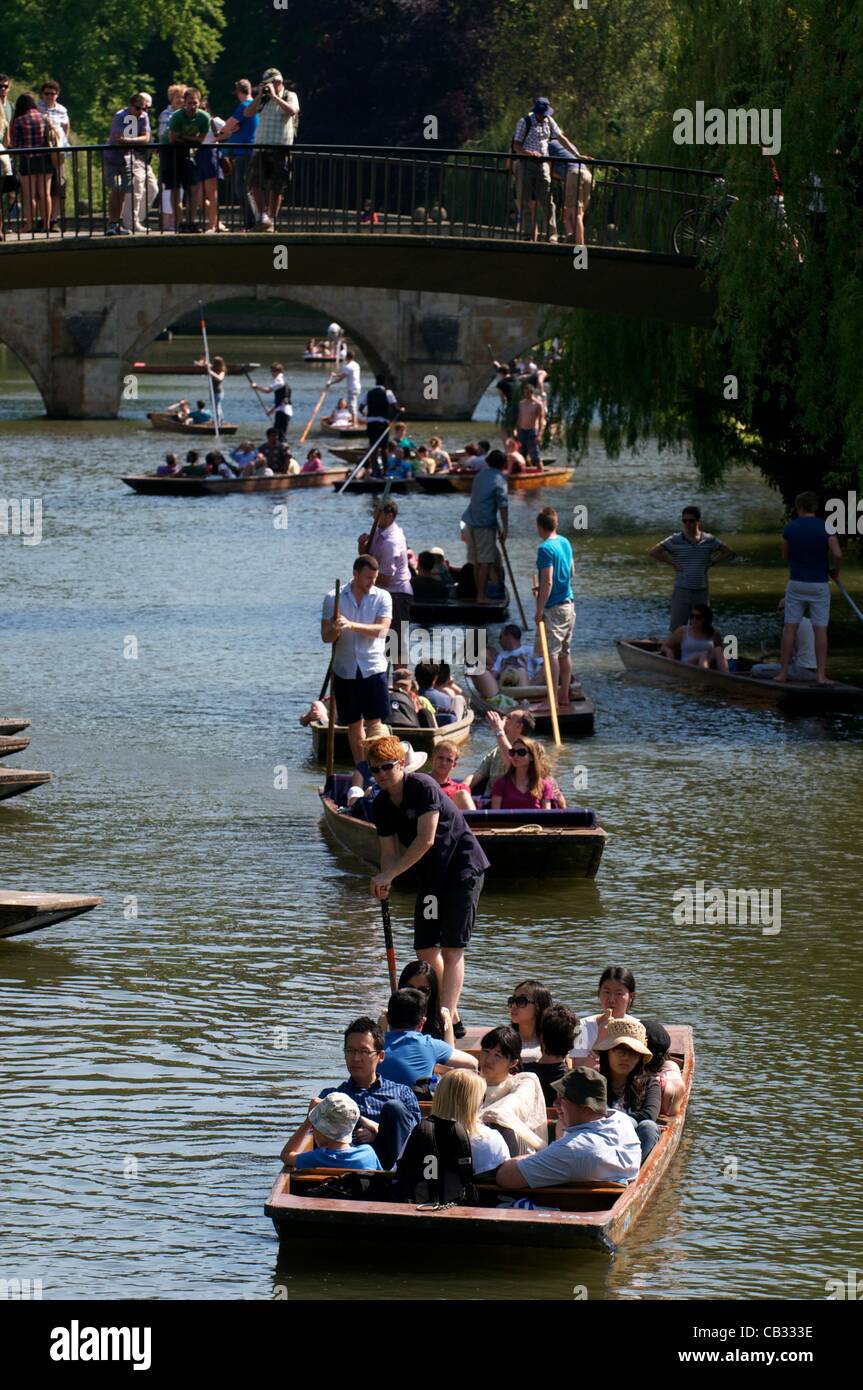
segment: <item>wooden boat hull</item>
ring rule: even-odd
[[[509,607],[509,600],[507,596],[504,600],[482,605],[472,601],[452,599],[441,602],[425,602],[414,599],[411,604],[411,621],[423,627],[430,627],[440,625],[455,625],[480,629],[505,621]]]
[[[508,491],[519,491],[533,489],[548,485],[564,486],[570,482],[575,470],[561,467],[544,467],[541,471],[513,475],[507,479]],[[455,491],[470,493],[474,474],[460,474],[456,472],[448,475]]]
[[[62,894],[54,894],[1,891],[0,896],[0,938],[18,936],[36,931],[90,911],[101,904],[103,900],[99,897],[85,897]]]
[[[321,487],[331,483],[343,481],[349,471],[344,467],[326,468],[318,473],[277,475],[270,477],[256,477],[232,479],[213,478],[204,480],[204,488],[207,493],[216,495],[239,492],[276,492],[299,489]]]
[[[27,718],[15,717],[8,717],[0,717],[0,735],[9,736],[16,734],[27,728],[31,727],[31,720]]]
[[[384,490],[389,483],[390,493],[404,494],[417,490],[416,479],[391,479],[371,477],[352,480],[343,490],[351,493],[380,495]],[[332,485],[337,490],[342,490],[342,485],[339,481]]]
[[[468,812],[466,817],[490,862],[486,880],[504,879],[522,881],[552,878],[559,879],[595,879],[608,836],[602,827],[556,827],[545,825],[519,824],[503,827],[480,826],[472,821],[472,813]],[[378,837],[373,825],[340,810],[332,799],[320,791],[326,825],[340,846],[371,867],[378,868],[380,864]],[[415,880],[407,874],[400,879],[401,886],[411,887]]]
[[[863,704],[863,688],[839,683],[821,688],[814,683],[794,682],[779,684],[771,679],[754,678],[741,671],[725,673],[697,667],[661,656],[658,641],[643,639],[620,639],[615,643],[624,668],[639,675],[648,674],[664,681],[674,681],[683,688],[705,690],[725,698],[760,704],[812,710],[819,708],[860,708]]]
[[[591,736],[595,730],[595,708],[592,702],[585,697],[579,682],[577,687],[581,698],[575,699],[570,711],[558,711],[558,720],[561,738],[577,738]],[[535,720],[535,732],[539,735],[553,732],[551,712],[547,700],[528,700],[527,704]],[[470,676],[466,674],[465,681],[472,707],[479,713],[485,714],[492,708],[477,690]],[[512,698],[516,698],[509,689],[504,688],[503,693]]]
[[[8,799],[27,792],[52,781],[52,773],[48,772],[16,769],[12,770],[3,768],[0,772],[0,800]]]
[[[345,439],[362,439],[367,438],[367,429],[365,425],[356,427],[352,426],[337,426],[320,424],[317,431],[320,435]]]
[[[280,1238],[333,1235],[343,1240],[372,1236],[378,1239],[529,1247],[598,1248],[612,1254],[634,1226],[660,1188],[678,1150],[684,1127],[694,1072],[695,1054],[692,1030],[688,1026],[668,1025],[672,1054],[680,1063],[684,1080],[684,1098],[678,1114],[664,1121],[660,1138],[634,1181],[624,1188],[603,1184],[571,1184],[563,1197],[552,1188],[524,1193],[545,1206],[530,1210],[485,1206],[453,1207],[434,1212],[409,1203],[349,1201],[297,1196],[291,1190],[291,1171],[285,1170],[277,1176],[264,1210],[272,1220]],[[495,1201],[495,1188],[483,1185],[488,1201]],[[553,1210],[554,1201],[565,1202],[570,1209]]]
[[[216,435],[215,422],[207,422],[184,425],[175,417],[166,413],[150,412],[147,417],[153,428],[160,431],[176,433],[192,436],[197,435],[212,437]],[[225,423],[219,427],[219,434],[223,436],[237,434],[239,425]]]
[[[474,712],[470,710],[462,720],[444,727],[409,729],[394,727],[394,732],[417,751],[430,753],[438,742],[447,739],[461,745],[469,739],[475,718]],[[336,761],[343,763],[353,763],[346,726],[336,724],[334,752]],[[327,725],[316,721],[311,724],[313,743],[313,755],[318,762],[326,762]]]
[[[328,444],[327,447],[330,453],[352,466],[356,466],[364,456],[368,450],[368,446],[359,445],[349,446],[341,446],[334,444]]]
[[[150,475],[125,475],[120,479],[123,483],[137,493],[147,495],[182,496],[207,496],[204,478],[185,478]]]
[[[31,741],[29,737],[23,737],[0,735],[0,758],[2,758],[16,754],[25,750],[29,745]]]

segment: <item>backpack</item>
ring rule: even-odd
[[[444,1206],[451,1205],[478,1205],[479,1199],[475,1186],[469,1135],[460,1123],[430,1115],[414,1128],[397,1165],[397,1185],[401,1199],[424,1205]]]
[[[400,691],[390,691],[390,701],[391,709],[389,721],[391,726],[401,728],[420,728],[420,718],[409,697]]]
[[[516,154],[515,145],[515,139],[513,135],[510,145],[509,157],[506,162],[505,168],[506,174],[515,174],[516,166],[513,159]],[[531,111],[522,118],[525,122],[525,133],[524,138],[521,143],[523,144],[529,133],[532,125],[536,119]]]

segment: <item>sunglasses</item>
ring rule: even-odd
[[[511,757],[529,757],[529,750],[522,748],[511,749]]]
[[[387,761],[380,764],[369,764],[370,768],[373,772],[380,772],[389,773],[400,764],[394,760],[392,761]]]
[[[535,1002],[532,998],[522,995],[510,996],[507,1001],[507,1006],[511,1008],[513,1007],[524,1008]]]

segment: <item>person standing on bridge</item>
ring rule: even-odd
[[[284,189],[289,173],[286,151],[293,145],[297,133],[300,107],[297,94],[286,87],[281,73],[275,68],[269,68],[264,72],[257,96],[247,111],[247,117],[260,116],[254,138],[255,148],[250,171],[250,181],[257,210],[256,230],[267,231],[274,229],[282,204]]]
[[[733,551],[718,538],[701,530],[701,511],[696,505],[684,507],[682,514],[683,531],[668,536],[647,553],[659,562],[672,566],[677,572],[672,596],[669,628],[671,632],[688,623],[692,607],[709,605],[708,571],[712,564],[733,557]]]
[[[113,117],[108,145],[104,157],[104,181],[109,193],[106,236],[130,234],[120,221],[125,197],[129,195],[133,209],[145,196],[148,165],[145,151],[150,142],[150,127],[143,95],[137,92],[126,107],[119,110]]]
[[[171,190],[174,225],[180,230],[178,214],[179,190],[183,189],[189,202],[189,220],[185,230],[198,233],[201,229],[192,220],[191,190],[195,181],[196,166],[195,155],[212,127],[210,117],[201,107],[201,93],[196,87],[187,87],[184,94],[183,106],[171,117],[167,127],[167,140],[174,149],[175,160]]]
[[[514,155],[521,156],[516,162],[516,191],[521,231],[533,241],[538,240],[537,209],[541,204],[550,242],[558,241],[555,209],[551,196],[551,168],[549,160],[549,140],[553,138],[578,158],[579,152],[552,118],[553,108],[547,98],[541,97],[535,100],[531,112],[520,118],[516,126],[511,148]]]
[[[237,81],[234,89],[238,104],[224,126],[218,133],[217,138],[220,143],[227,143],[232,147],[231,156],[233,160],[232,181],[232,191],[234,199],[241,211],[243,230],[248,232],[255,227],[255,218],[248,199],[249,172],[252,150],[248,147],[253,145],[260,120],[260,116],[247,114],[253,103],[250,80],[243,78]]]

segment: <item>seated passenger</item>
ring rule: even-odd
[[[435,470],[435,462],[429,451],[428,447],[424,445],[419,445],[416,451],[416,457],[413,463],[413,470],[414,476],[429,476],[434,474]]]
[[[365,1143],[355,1144],[352,1136],[360,1120],[360,1111],[356,1102],[347,1095],[334,1093],[312,1105],[307,1120],[285,1147],[281,1156],[285,1165],[300,1170],[325,1167],[381,1170],[382,1165],[374,1149]],[[314,1147],[309,1151],[300,1152],[309,1132],[313,1135]]]
[[[453,1024],[450,1011],[440,1003],[440,985],[437,973],[428,962],[416,960],[408,963],[402,971],[398,983],[398,989],[416,989],[426,997],[426,1012],[423,1024],[423,1032],[433,1038],[440,1039],[454,1046]],[[385,1031],[390,1027],[388,1016],[385,1012],[379,1020],[379,1027]]]
[[[803,615],[798,625],[792,650],[792,657],[788,672],[789,681],[817,681],[817,666],[814,629],[811,618]],[[777,660],[763,660],[752,665],[747,674],[753,677],[765,679],[772,678],[781,671],[781,662]],[[783,596],[777,606],[777,615],[784,621],[785,598]]]
[[[206,462],[212,474],[220,477],[232,479],[237,477],[237,474],[225,458],[223,454],[220,450],[214,450],[209,452],[206,456]]]
[[[440,1081],[435,1091],[431,1109],[431,1117],[454,1121],[463,1126],[469,1137],[474,1174],[478,1176],[492,1172],[509,1158],[509,1151],[503,1136],[480,1121],[479,1110],[486,1092],[486,1082],[474,1072],[461,1071],[447,1073]]]
[[[596,1043],[604,1038],[609,1021],[629,1016],[635,998],[636,986],[634,975],[625,967],[609,966],[603,971],[599,981],[598,994],[602,1012],[581,1018],[580,1025],[570,1056],[581,1061],[593,1057]]]
[[[639,1139],[631,1119],[621,1111],[608,1109],[605,1077],[591,1068],[576,1067],[556,1084],[557,1137],[546,1149],[538,1153],[508,1160],[495,1173],[497,1185],[511,1191],[585,1181],[596,1183],[614,1182],[627,1183],[637,1178],[641,1160]]]
[[[431,754],[430,774],[438,783],[441,789],[461,811],[475,810],[476,806],[470,792],[465,783],[455,780],[452,775],[459,756],[458,746],[450,740],[442,740],[435,745]]]
[[[506,1140],[510,1154],[521,1154],[535,1151],[546,1146],[548,1139],[546,1108],[538,1078],[521,1070],[521,1040],[517,1029],[505,1025],[490,1031],[482,1037],[479,1070],[487,1085],[486,1093],[480,1109],[480,1118],[486,1123],[499,1129]]]
[[[484,755],[475,772],[467,776],[464,780],[474,796],[482,794],[489,795],[494,782],[503,776],[509,764],[504,761],[505,755],[516,740],[532,734],[535,728],[535,718],[527,709],[515,708],[508,712],[505,717],[495,710],[487,711],[486,722],[496,737],[496,746]]]
[[[301,726],[305,727],[312,723],[328,724],[328,709],[322,700],[314,700],[310,706],[307,712],[300,716],[299,721]]]
[[[321,1100],[334,1093],[344,1093],[357,1104],[361,1117],[353,1135],[354,1144],[368,1144],[373,1148],[385,1169],[393,1168],[408,1136],[421,1117],[417,1097],[409,1087],[384,1079],[377,1074],[384,1055],[384,1034],[371,1018],[363,1016],[349,1023],[344,1036],[344,1052],[349,1078],[337,1087],[330,1087],[321,1091]]]
[[[564,1078],[568,1067],[567,1059],[579,1027],[579,1020],[573,1011],[563,1004],[558,1003],[552,1005],[544,1011],[538,1028],[541,1051],[538,1061],[526,1061],[524,1069],[538,1078],[542,1089],[545,1104],[551,1108],[557,1099],[552,1084]]]
[[[178,476],[181,471],[178,455],[173,452],[168,452],[165,457],[165,462],[157,467],[156,472],[156,476]]]
[[[444,661],[437,663],[434,681],[434,688],[448,695],[455,700],[464,696],[463,690],[453,678],[450,665]]]
[[[510,437],[505,440],[505,456],[507,461],[506,476],[512,476],[528,471],[528,466],[524,456],[520,453],[517,441]]]
[[[493,700],[508,685],[544,684],[544,673],[542,659],[535,656],[532,647],[522,642],[522,630],[516,623],[508,623],[501,630],[499,651],[495,652],[490,647],[486,653],[486,671],[471,673],[474,686],[484,699]]]
[[[600,1060],[599,1070],[606,1080],[609,1108],[622,1111],[629,1115],[635,1125],[642,1151],[642,1159],[646,1158],[658,1140],[660,1132],[657,1122],[661,1101],[661,1089],[658,1077],[647,1072],[646,1064],[653,1057],[647,1044],[645,1026],[636,1018],[611,1019],[607,1026],[605,1037],[594,1046]]]
[[[678,658],[684,663],[705,669],[712,668],[725,673],[729,672],[723,644],[722,635],[714,625],[712,608],[706,604],[696,604],[691,609],[688,623],[674,630],[661,646],[661,654],[672,659]]]
[[[390,997],[387,1010],[390,1027],[385,1036],[385,1058],[379,1069],[380,1075],[386,1079],[410,1086],[425,1080],[435,1085],[434,1067],[441,1065],[477,1071],[477,1062],[471,1055],[454,1048],[447,1042],[433,1038],[422,1032],[426,1011],[426,997],[415,989],[400,989]]]
[[[526,979],[516,986],[512,994],[507,1001],[510,1012],[511,1025],[518,1031],[521,1041],[521,1060],[523,1064],[527,1061],[538,1061],[542,1051],[539,1035],[539,1029],[544,1011],[552,1005],[552,993],[538,981],[533,979]]]
[[[186,398],[181,400],[167,407],[165,414],[172,415],[183,423],[189,418],[190,412],[190,407]]]
[[[265,459],[262,456],[258,461],[252,472],[251,476],[256,477],[271,477],[275,476],[274,469],[268,465]]]
[[[534,740],[518,738],[503,759],[510,764],[505,774],[492,785],[492,809],[565,809],[566,803],[562,794],[548,774],[549,770],[548,763],[541,745]]]
[[[246,439],[241,442],[239,446],[234,449],[230,452],[230,459],[237,465],[239,470],[243,470],[249,465],[253,465],[258,457],[258,449],[250,440]]]
[[[299,471],[304,474],[325,471],[320,448],[311,448],[305,462]]]
[[[435,466],[434,471],[439,474],[449,471],[451,464],[451,459],[449,454],[443,447],[441,437],[434,435],[429,438],[428,447],[430,455],[434,462]]]
[[[408,451],[402,448],[396,448],[395,454],[387,458],[386,477],[396,480],[406,480],[413,478],[413,470],[408,455]]]
[[[418,557],[418,573],[412,577],[411,585],[415,599],[425,602],[442,602],[447,600],[449,592],[445,583],[435,573],[437,557],[428,551],[422,551]]]
[[[181,471],[183,476],[188,477],[205,477],[208,471],[205,463],[201,461],[199,452],[196,450],[188,450],[186,457],[186,461]]]
[[[677,1113],[683,1100],[684,1090],[683,1074],[677,1062],[667,1056],[671,1046],[670,1035],[663,1025],[656,1020],[644,1020],[647,1043],[652,1055],[651,1061],[646,1064],[646,1069],[649,1075],[658,1077],[661,1093],[660,1116],[670,1116]]]
[[[336,406],[329,415],[323,419],[323,423],[328,426],[340,428],[352,426],[354,423],[353,414],[349,406],[347,399],[342,397],[338,401]]]
[[[437,668],[431,662],[421,662],[415,666],[414,674],[420,698],[425,700],[432,706],[438,726],[455,722],[457,718],[453,698],[441,691],[435,689],[434,682]]]
[[[204,400],[198,400],[196,403],[196,410],[192,412],[188,417],[188,423],[197,424],[210,423],[213,417]]]

